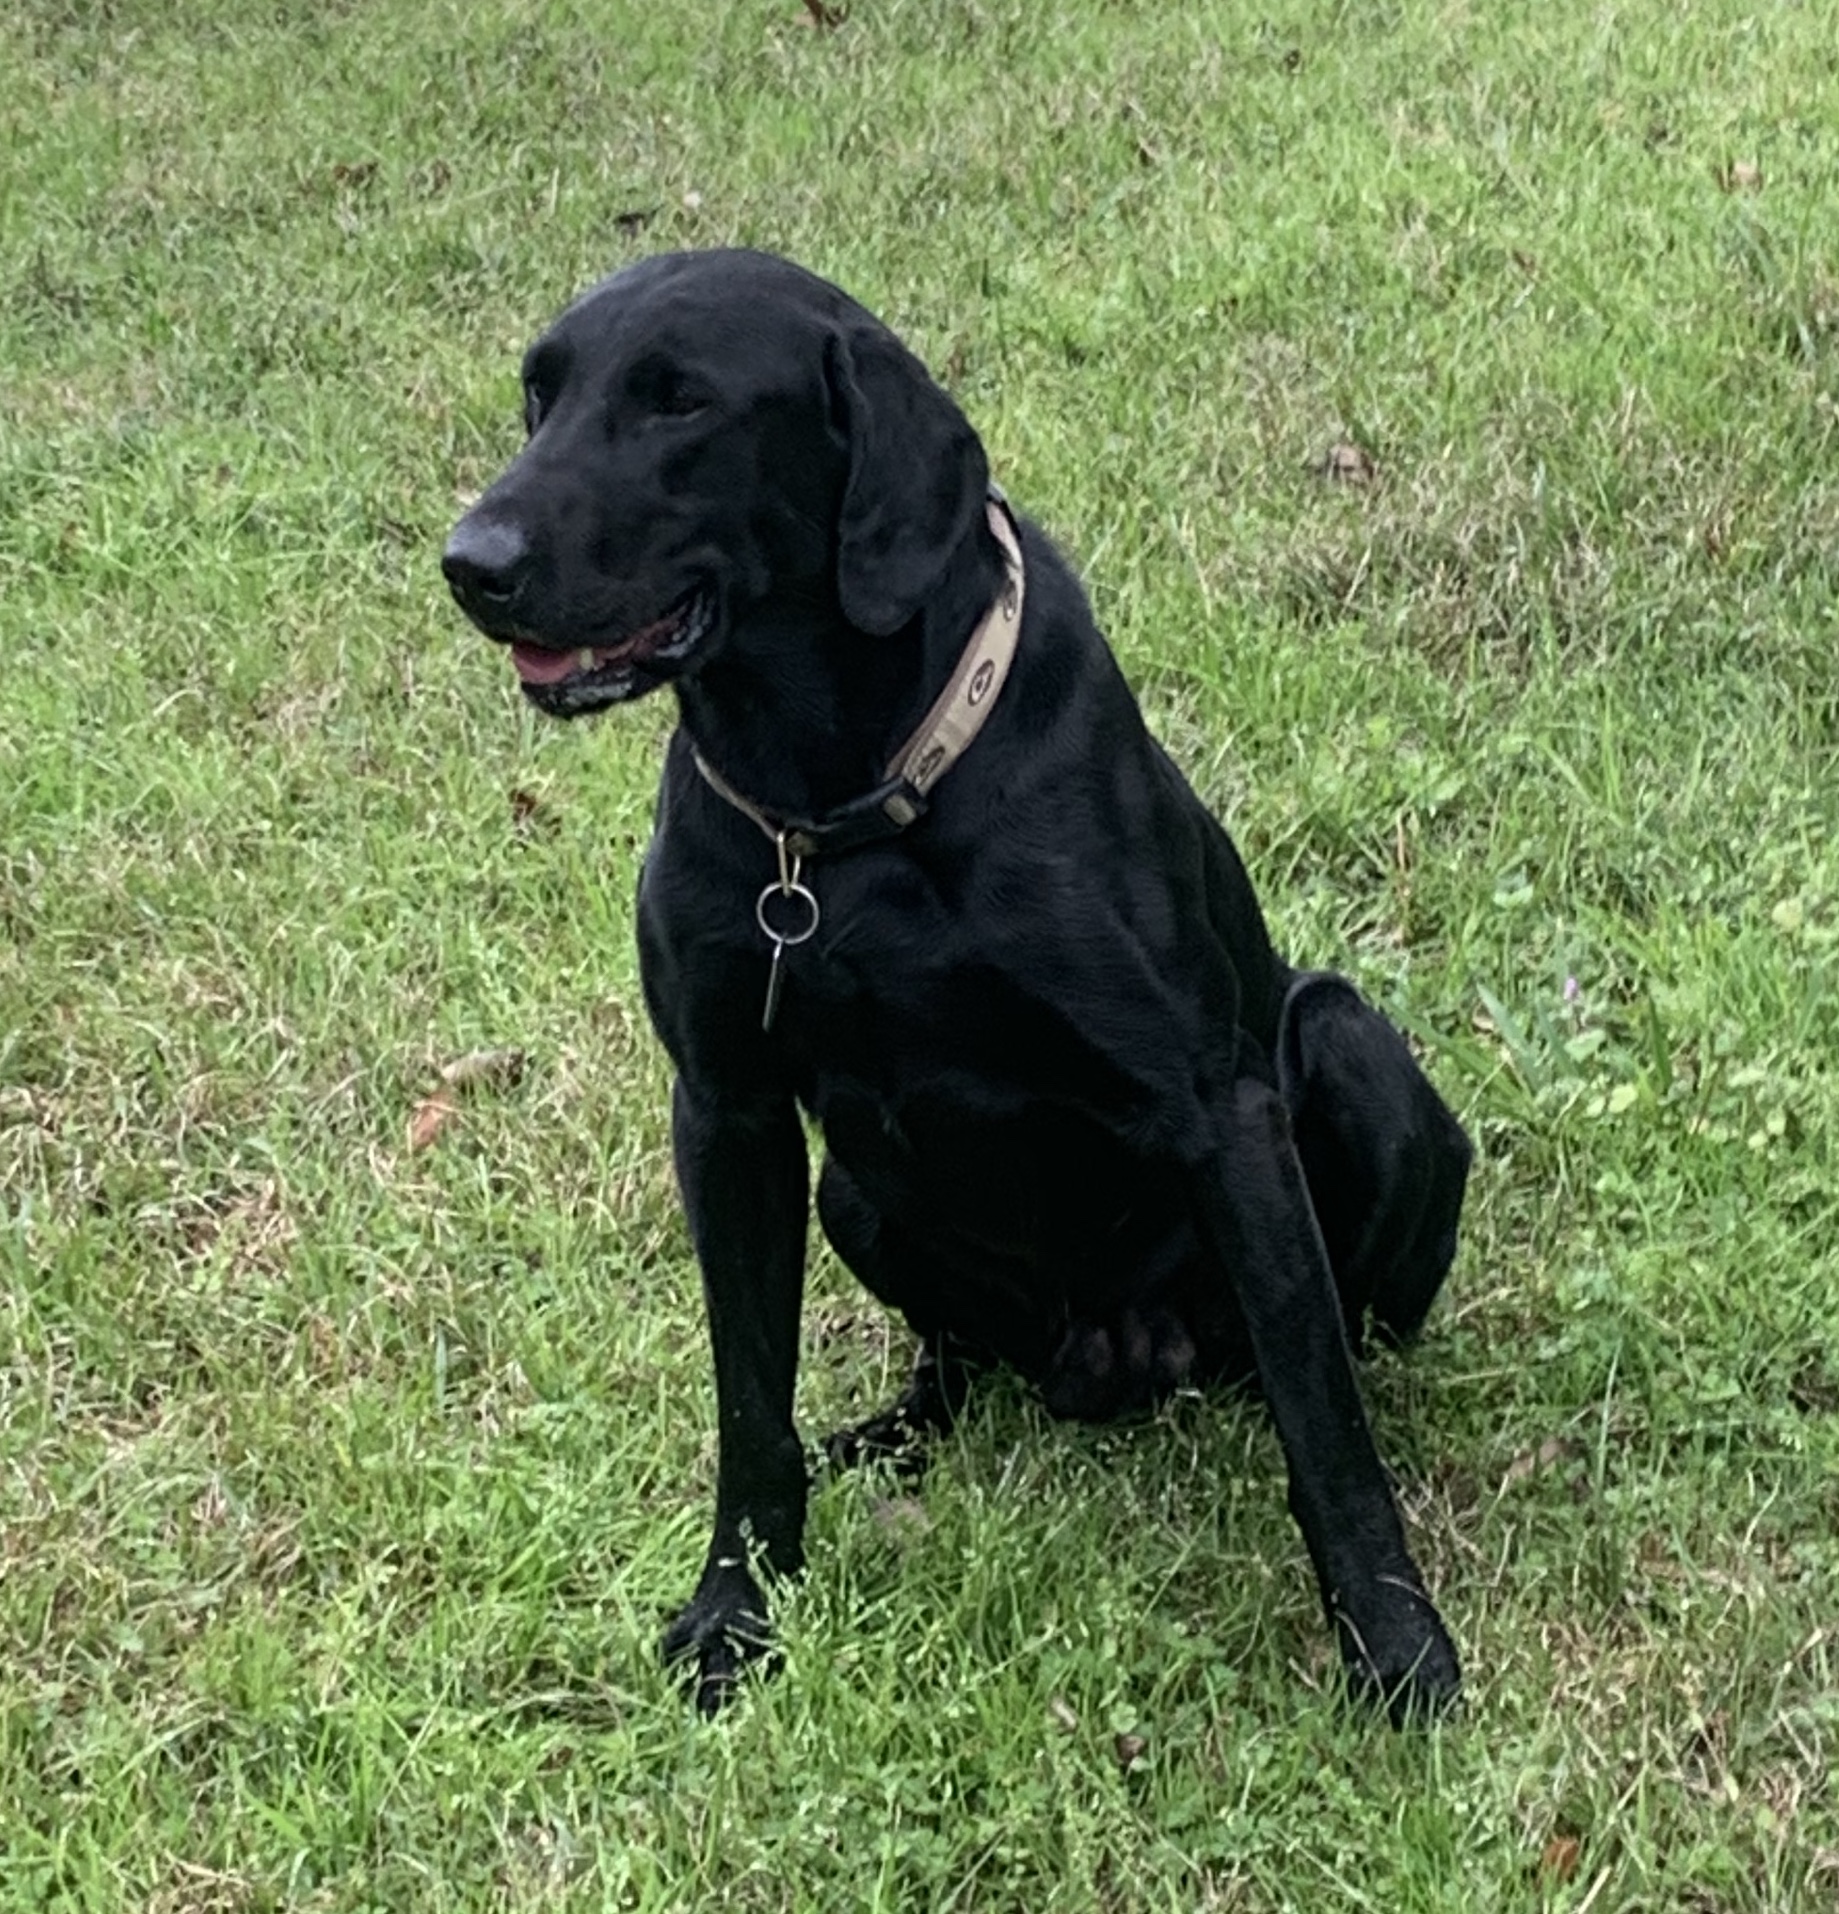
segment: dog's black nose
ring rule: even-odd
[[[441,561],[443,570],[455,598],[466,609],[505,609],[516,597],[533,554],[523,531],[501,519],[468,517],[462,519],[450,537]]]

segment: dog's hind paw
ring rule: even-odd
[[[711,1564],[691,1601],[676,1616],[663,1637],[662,1654],[667,1665],[682,1664],[686,1685],[693,1686],[695,1706],[703,1717],[714,1716],[731,1699],[744,1666],[750,1662],[772,1663],[766,1600],[744,1566]]]
[[[923,1344],[907,1387],[895,1402],[863,1422],[835,1431],[823,1440],[822,1449],[828,1465],[836,1472],[879,1461],[889,1462],[899,1474],[914,1480],[926,1471],[932,1439],[949,1432],[964,1404],[971,1381],[985,1360],[946,1334],[935,1334]]]
[[[824,1438],[821,1445],[826,1464],[834,1471],[843,1472],[874,1462],[887,1462],[901,1476],[913,1481],[924,1474],[930,1458],[930,1439],[936,1431],[916,1425],[903,1401],[860,1423],[840,1428]]]
[[[1335,1616],[1350,1693],[1361,1703],[1383,1708],[1394,1727],[1421,1724],[1453,1712],[1460,1702],[1461,1672],[1456,1650],[1430,1599],[1415,1586],[1387,1581],[1391,1601],[1361,1626],[1337,1603]]]

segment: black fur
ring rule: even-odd
[[[566,716],[672,683],[679,705],[639,900],[646,1000],[676,1069],[673,1145],[708,1302],[721,1442],[714,1535],[700,1583],[666,1639],[713,1709],[767,1633],[756,1569],[801,1566],[807,1459],[791,1420],[809,1190],[801,1107],[822,1129],[819,1219],[841,1258],[921,1339],[913,1384],[886,1413],[830,1440],[835,1460],[894,1452],[950,1422],[978,1368],[1003,1361],[1035,1381],[1056,1413],[1094,1419],[1142,1409],[1180,1385],[1257,1377],[1285,1448],[1294,1508],[1353,1682],[1401,1715],[1455,1696],[1457,1658],[1415,1567],[1359,1400],[1349,1342],[1416,1331],[1449,1265],[1469,1159],[1468,1142],[1391,1027],[1340,978],[1294,972],[1276,956],[1235,848],[1149,734],[1072,573],[1039,529],[1023,520],[1027,605],[1015,667],[986,728],[907,833],[806,867],[823,916],[812,941],[786,953],[784,996],[771,1033],[760,1028],[769,954],[753,905],[777,867],[766,837],[698,777],[690,745],[773,816],[814,817],[872,787],[940,689],[1003,574],[984,514],[986,459],[964,416],[892,334],[837,290],[787,262],[739,251],[655,257],[614,276],[571,307],[527,356],[530,444],[455,529],[444,563],[457,598],[489,634],[513,643],[533,701]],[[586,646],[598,655],[570,676],[555,656]]]

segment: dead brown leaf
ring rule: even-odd
[[[1576,1835],[1559,1833],[1552,1836],[1547,1842],[1541,1855],[1537,1870],[1541,1879],[1558,1883],[1567,1882],[1575,1875],[1581,1855],[1581,1841]]]
[[[1761,166],[1753,159],[1730,160],[1716,170],[1715,177],[1721,190],[1727,193],[1760,191],[1765,183]]]
[[[443,1083],[455,1089],[490,1088],[510,1088],[520,1081],[527,1062],[526,1053],[519,1048],[478,1049],[450,1061],[441,1068],[440,1075]]]
[[[1351,441],[1341,441],[1331,446],[1317,466],[1318,475],[1331,482],[1359,485],[1370,484],[1377,475],[1376,463],[1366,449]]]
[[[1550,1467],[1559,1462],[1576,1458],[1582,1453],[1580,1445],[1569,1437],[1549,1436],[1534,1448],[1523,1451],[1511,1460],[1503,1476],[1501,1486],[1502,1491],[1520,1480]]]
[[[522,788],[513,788],[509,793],[509,803],[514,831],[527,834],[537,830],[553,830],[557,822],[555,815],[545,800],[537,794]]]
[[[824,30],[834,29],[842,25],[848,18],[848,7],[830,4],[828,0],[804,0],[808,20],[799,22]]]
[[[1133,1733],[1118,1733],[1114,1740],[1114,1750],[1121,1771],[1127,1774],[1146,1754],[1148,1743],[1144,1736]]]
[[[483,1089],[508,1089],[521,1080],[528,1059],[524,1050],[507,1047],[475,1050],[453,1059],[440,1068],[441,1086],[417,1104],[409,1120],[407,1141],[410,1153],[421,1152],[431,1146],[458,1116],[460,1094]]]
[[[445,1128],[458,1114],[457,1100],[443,1089],[423,1100],[416,1107],[409,1121],[407,1142],[410,1153],[422,1151],[434,1143]]]

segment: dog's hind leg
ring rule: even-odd
[[[923,1473],[929,1439],[948,1432],[964,1404],[972,1378],[986,1363],[969,1345],[941,1329],[922,1329],[921,1345],[907,1387],[888,1407],[860,1423],[832,1432],[822,1443],[829,1465],[840,1470],[885,1458],[910,1475]],[[818,1213],[825,1235],[845,1265],[881,1300],[904,1312],[907,1299],[918,1292],[913,1273],[902,1272],[900,1252],[884,1222],[833,1157],[827,1158],[818,1185]]]
[[[1342,1303],[1348,1336],[1360,1348],[1369,1314],[1375,1331],[1388,1341],[1404,1342],[1418,1331],[1450,1265],[1472,1151],[1466,1135],[1420,1069],[1398,1032],[1340,976],[1304,972],[1293,981],[1282,1006],[1277,1045],[1278,1083]]]

